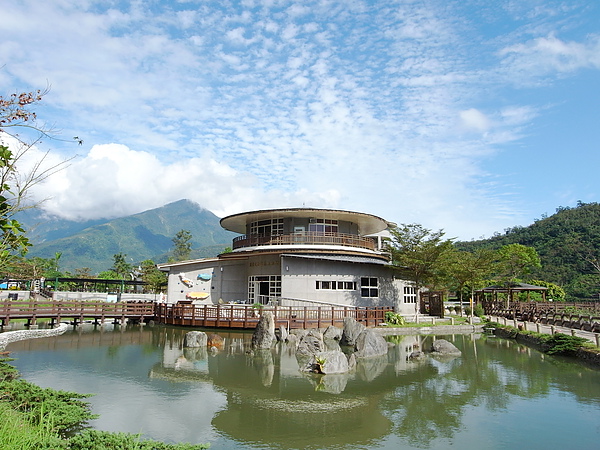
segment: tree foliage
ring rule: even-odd
[[[110,270],[116,274],[116,278],[124,280],[129,279],[131,274],[133,270],[133,265],[127,262],[127,255],[122,253],[118,253],[113,256],[114,259],[113,266]]]
[[[566,301],[576,301],[582,299],[598,299],[600,294],[600,273],[594,265],[600,258],[600,203],[588,203],[578,202],[576,207],[557,207],[555,215],[545,216],[528,227],[514,227],[489,239],[467,242],[460,242],[455,245],[462,250],[472,251],[478,248],[497,250],[503,246],[515,243],[534,248],[539,255],[541,266],[532,267],[527,277],[531,279],[544,280],[560,286],[566,291]]]
[[[192,237],[191,233],[187,230],[181,229],[175,236],[172,240],[174,247],[172,259],[174,262],[179,261],[188,260],[190,257],[192,248]]]
[[[39,91],[18,93],[0,97],[0,271],[4,271],[14,258],[25,254],[31,245],[22,226],[14,217],[16,213],[38,205],[32,203],[28,197],[28,193],[33,186],[45,180],[51,175],[64,167],[68,161],[64,161],[57,164],[46,165],[48,153],[44,154],[28,171],[19,170],[19,166],[24,157],[39,141],[41,136],[48,136],[48,131],[36,125],[37,115],[31,108],[40,101],[48,91]],[[20,129],[30,129],[37,133],[38,137],[29,142],[25,142],[16,131]]]
[[[443,238],[445,233],[441,230],[435,232],[417,224],[402,224],[390,230],[392,236],[388,247],[392,257],[392,264],[399,270],[405,273],[414,283],[417,291],[424,286],[433,285],[439,282],[442,276],[445,258],[452,249],[452,240]]]

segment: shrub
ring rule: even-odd
[[[546,340],[546,342],[550,347],[547,351],[548,354],[554,354],[571,356],[575,355],[580,348],[585,346],[588,342],[584,337],[572,336],[560,333],[556,333]]]
[[[140,436],[124,433],[114,433],[96,430],[85,430],[84,432],[70,439],[68,449],[71,450],[199,450],[208,448],[209,444],[190,444],[186,443],[176,444],[168,444],[156,441],[148,440],[140,440]]]
[[[387,311],[385,314],[385,319],[386,323],[394,325],[404,325],[407,323],[406,322],[403,316],[399,314],[395,313],[391,311]]]
[[[474,308],[474,315],[478,317],[482,317],[485,315],[483,307],[481,304],[477,304]]]

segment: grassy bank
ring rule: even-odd
[[[148,440],[143,440],[137,435],[99,431],[87,428],[88,421],[95,417],[91,412],[89,404],[85,400],[88,395],[42,388],[19,378],[17,370],[9,364],[10,359],[0,359],[0,450],[51,450],[197,450],[209,448],[207,444],[169,444]]]

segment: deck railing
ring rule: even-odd
[[[340,233],[326,232],[303,232],[290,234],[270,235],[260,234],[239,236],[233,240],[233,249],[256,246],[262,246],[297,245],[335,245],[375,250],[375,242],[373,239],[357,235]]]
[[[7,325],[12,319],[27,319],[28,324],[35,326],[37,319],[50,319],[54,322],[59,322],[63,319],[71,319],[76,323],[80,323],[86,320],[91,320],[103,322],[108,319],[143,321],[154,316],[154,302],[119,302],[113,303],[98,301],[62,301],[36,300],[22,301],[8,300],[0,302],[0,320],[3,326]]]
[[[235,304],[201,305],[179,304],[157,304],[155,320],[159,323],[174,325],[204,327],[218,327],[248,329],[254,329],[258,323],[261,314],[265,311],[271,311],[274,316],[276,327],[283,326],[290,329],[297,328],[320,328],[332,325],[342,327],[344,318],[350,317],[367,326],[377,326],[385,321],[385,313],[393,309],[389,307],[303,307],[277,306],[257,308],[251,306]]]

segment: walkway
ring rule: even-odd
[[[536,323],[518,320],[509,319],[504,317],[496,316],[490,316],[491,320],[498,323],[512,326],[516,328],[522,327],[523,331],[532,331],[547,334],[560,333],[585,338],[600,348],[600,334],[592,332],[566,327]]]

